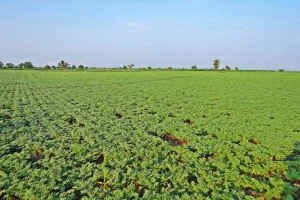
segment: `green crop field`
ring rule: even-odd
[[[164,71],[95,72],[65,71],[26,71],[0,70],[0,199],[176,199],[300,199],[300,73],[282,72],[234,72]]]

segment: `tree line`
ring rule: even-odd
[[[44,69],[88,69],[88,67],[83,65],[79,65],[78,67],[75,65],[71,65],[63,60],[56,65],[58,66],[52,65],[53,66],[48,65],[46,65],[45,64]],[[4,64],[4,63],[0,61],[0,68],[14,69],[31,69],[35,68],[32,62],[29,61],[16,65],[12,63],[8,63]]]
[[[12,63],[6,63],[4,66],[4,63],[0,61],[0,68],[34,68],[34,67],[32,63],[33,62],[28,62],[20,63],[19,65],[15,65]]]
[[[77,65],[71,65],[70,63],[66,62],[63,60],[62,60],[56,65],[58,66],[52,65],[53,66],[47,65],[46,66],[45,64],[44,69],[79,69],[81,70],[86,69],[90,69],[86,66],[82,65],[75,66]],[[4,64],[4,63],[0,61],[0,68],[4,68],[11,69],[15,68],[24,69],[30,69],[34,68],[34,67],[33,63],[29,61],[15,65],[12,63],[8,63]],[[221,59],[217,59],[213,61],[213,68],[209,69],[206,69],[207,70],[215,70],[215,71],[219,70],[221,61],[219,60]],[[135,64],[130,64],[126,65],[123,65],[123,67],[115,68],[118,69],[133,69],[134,65]],[[190,68],[193,70],[199,70],[196,65],[194,65]],[[227,66],[225,66],[225,68],[220,69],[222,70],[231,70],[231,67]],[[171,70],[174,68],[170,67],[168,67],[163,69],[167,70]],[[144,68],[141,69],[146,69],[150,70],[153,68],[149,66],[150,67]],[[233,69],[238,70],[238,66]],[[94,69],[98,69],[96,68],[91,68]],[[205,70],[205,69],[201,69],[201,70]],[[162,68],[157,68],[160,69]]]

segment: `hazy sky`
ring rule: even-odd
[[[134,63],[136,67],[169,67],[189,68],[194,64],[201,68],[211,68],[214,59],[221,59],[221,67],[228,65],[232,67],[237,66],[242,69],[281,69],[300,70],[300,0],[170,0],[102,0],[68,0],[0,0],[0,61],[18,64],[25,61],[32,61],[35,66],[55,65],[62,59],[76,65],[83,64],[92,67],[119,67],[125,64]]]

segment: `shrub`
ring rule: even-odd
[[[26,61],[28,62],[24,62],[23,67],[26,68],[34,68],[33,64],[31,63],[33,62]]]
[[[78,67],[80,70],[84,69],[84,66],[83,65],[79,65]]]
[[[46,65],[45,64],[44,69],[51,69],[50,65]]]
[[[225,66],[226,70],[230,70],[232,69],[228,66]]]

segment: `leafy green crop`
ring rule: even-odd
[[[300,73],[252,72],[201,72],[195,71],[107,72],[29,71],[7,71],[0,72],[0,199],[183,199],[300,199],[300,174],[299,170],[300,138],[300,95],[299,91]]]

